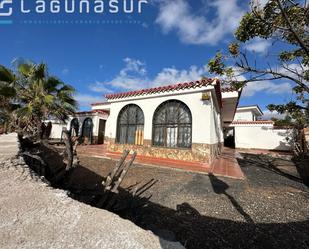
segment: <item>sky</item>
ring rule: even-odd
[[[52,13],[49,8],[51,0],[41,0],[39,4],[45,4],[45,13],[36,13],[35,8],[39,5],[33,0],[24,0],[14,1],[12,6],[13,12],[11,16],[1,16],[1,12],[9,11],[9,4],[1,6],[1,2],[11,0],[0,0],[0,63],[8,67],[12,67],[12,61],[22,58],[37,62],[47,63],[50,75],[55,75],[65,82],[74,86],[77,90],[76,97],[79,103],[80,110],[86,110],[90,108],[90,103],[104,101],[104,94],[127,91],[194,80],[198,80],[203,76],[209,76],[206,65],[208,60],[214,56],[217,51],[226,49],[228,43],[234,40],[233,33],[237,27],[242,16],[249,9],[249,1],[225,0],[149,0],[147,4],[142,4],[141,13],[138,12],[138,0],[133,0],[133,13],[123,13],[123,0],[119,0],[119,13],[109,13],[109,0],[104,0],[104,13],[94,13],[91,3],[89,12],[67,14],[61,9],[60,13]],[[244,90],[239,105],[251,105],[258,104],[268,117],[269,113],[265,107],[271,103],[279,104],[291,100],[292,84],[286,81],[265,81],[248,85]],[[256,39],[246,45],[249,55],[263,64],[263,58],[272,47],[272,43],[266,40]],[[21,1],[25,10],[31,13],[21,13]],[[8,19],[10,24],[4,24]],[[59,0],[64,2],[73,0]],[[89,0],[93,4],[94,0]]]

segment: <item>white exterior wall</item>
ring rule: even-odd
[[[272,125],[235,125],[235,144],[236,148],[260,149],[275,150],[284,150],[288,151],[292,149],[291,144],[286,139],[287,137],[292,138],[293,132],[292,130],[282,129],[273,129]]]
[[[80,135],[82,131],[82,127],[84,122],[86,118],[91,118],[93,123],[93,136],[98,136],[99,128],[99,120],[101,119],[106,120],[108,117],[107,113],[105,116],[99,116],[95,114],[89,114],[91,115],[86,115],[74,117],[70,117],[69,121],[68,119],[67,127],[68,131],[70,129],[71,121],[75,118],[77,118],[79,122],[79,135]]]
[[[255,117],[253,116],[255,116],[252,111],[240,111],[240,110],[235,113],[234,121],[255,121]]]
[[[93,123],[93,136],[98,136],[99,128],[99,120],[101,119],[106,120],[108,116],[107,114],[104,116],[99,116],[95,114],[89,114],[91,115],[87,115],[72,117],[72,116],[68,119],[67,123],[61,123],[53,121],[51,121],[52,123],[52,129],[50,137],[52,139],[59,139],[61,138],[62,130],[65,126],[67,129],[68,130],[70,130],[71,122],[74,118],[77,118],[79,123],[79,135],[81,135],[83,124],[85,119],[87,118],[91,118]]]
[[[86,118],[91,118],[93,123],[93,136],[97,136],[98,134],[98,130],[99,120],[98,116],[94,116],[90,115],[88,116],[72,117],[71,116],[67,124],[67,129],[69,130],[71,125],[71,121],[75,118],[77,118],[79,123],[79,135],[81,135],[83,124]]]
[[[199,143],[212,144],[217,143],[218,139],[212,134],[214,133],[212,124],[213,118],[212,101],[201,101],[202,94],[206,89],[193,90],[189,91],[182,91],[172,94],[155,94],[151,96],[138,97],[124,100],[114,100],[110,101],[111,105],[109,105],[110,111],[110,115],[107,120],[106,127],[106,131],[105,135],[111,138],[116,138],[117,120],[120,110],[125,106],[129,104],[136,104],[143,110],[145,123],[144,124],[144,139],[152,140],[152,122],[154,113],[157,107],[162,103],[169,100],[179,100],[186,104],[190,109],[192,116],[192,143]],[[218,127],[221,130],[217,133],[221,133],[222,128]],[[100,105],[95,107],[99,109]]]
[[[222,121],[221,116],[219,112],[219,107],[213,102],[215,101],[211,101],[211,105],[210,107],[211,111],[210,126],[210,138],[211,144],[220,143],[222,143],[224,140],[223,136]]]
[[[61,137],[62,132],[63,128],[67,126],[66,124],[62,123],[58,123],[52,122],[52,128],[50,136],[51,139],[60,139]]]

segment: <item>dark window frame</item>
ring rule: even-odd
[[[130,136],[129,138],[130,130],[130,129],[134,130],[134,135],[138,129],[142,130],[144,133],[144,126],[145,122],[144,113],[143,111],[138,105],[134,104],[129,104],[125,106],[120,110],[120,111],[117,118],[116,137],[116,143],[121,144],[125,144],[136,145],[135,142],[135,137],[131,138]],[[131,122],[129,113],[133,110],[133,107],[135,110],[135,116],[134,121],[136,122]],[[125,133],[125,141],[121,141],[122,135],[122,128],[125,128],[126,132]],[[126,123],[121,124],[122,115],[126,115]],[[129,141],[132,140],[132,142]]]
[[[90,128],[90,144],[92,144],[93,136],[93,128],[94,126],[92,118],[88,117],[84,119],[82,127],[81,138],[82,138],[84,139],[85,135],[85,127],[86,121],[90,120],[91,121]]]
[[[70,123],[70,134],[72,137],[73,128],[75,132],[77,137],[79,136],[79,130],[80,126],[78,118],[73,118]]]
[[[184,103],[182,101],[173,99],[174,100],[169,100],[162,103],[157,107],[154,113],[152,123],[152,146],[157,147],[171,148],[182,149],[192,149],[192,114],[190,108]],[[168,139],[167,130],[173,128],[177,128],[176,146],[168,146],[172,143]],[[177,121],[173,122],[169,122],[169,107],[176,107],[177,113]],[[163,135],[163,142],[156,143],[156,130],[162,128],[163,128],[163,133],[158,136]],[[187,114],[189,118],[189,122],[183,123],[180,119],[181,115],[180,111],[183,111],[186,116]],[[164,117],[164,122],[160,123],[157,123],[157,118],[163,113],[161,112],[165,112]],[[184,138],[189,135],[189,141],[184,141],[181,143],[180,137]],[[183,132],[179,132],[180,129],[189,129],[190,131],[189,133]],[[174,137],[175,135],[175,129],[174,131]]]

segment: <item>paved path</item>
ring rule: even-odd
[[[237,150],[228,148],[224,148],[219,158],[215,160],[214,161],[211,165],[211,169],[210,172],[218,176],[226,176],[231,178],[240,179],[244,179],[245,177],[240,167],[236,158],[237,156],[236,157]]]
[[[10,134],[6,134],[0,135],[0,161],[9,159],[10,158],[16,155],[18,151],[17,135],[16,133],[12,133]]]
[[[215,175],[237,179],[244,179],[244,175],[237,161],[236,156],[236,150],[227,148],[224,148],[222,153],[218,159],[214,160],[214,162],[210,164],[207,163],[191,162],[181,160],[177,160],[160,158],[151,157],[147,156],[137,155],[135,163],[145,165],[164,167],[177,169],[184,170],[190,172],[195,172],[208,174],[211,173]],[[107,151],[107,145],[91,145],[87,146],[78,146],[78,154],[89,156],[100,157],[118,160],[121,157],[121,153],[117,152],[113,152]]]

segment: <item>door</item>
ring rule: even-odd
[[[230,128],[230,127],[228,128],[224,128],[224,146],[227,147],[231,148],[235,148],[235,132],[234,128]]]
[[[98,140],[98,144],[104,144],[105,130],[106,120],[104,120],[100,119],[99,122]]]

